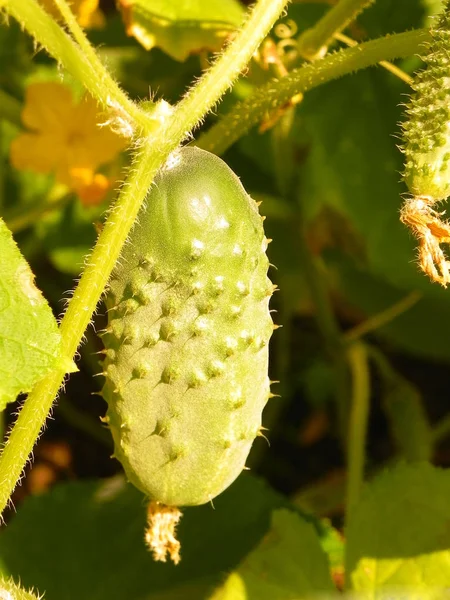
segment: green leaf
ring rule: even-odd
[[[34,384],[56,365],[59,353],[60,337],[56,321],[45,299],[35,285],[32,271],[20,252],[3,220],[0,217],[0,394],[0,411],[8,402],[13,401],[20,392],[28,392]]]
[[[22,588],[14,583],[13,579],[7,579],[0,576],[0,600],[39,600],[42,596],[35,595],[32,591],[26,591]]]
[[[423,289],[431,287],[412,262],[415,255],[413,243],[406,229],[399,221],[399,210],[402,200],[401,195],[405,190],[399,183],[399,172],[401,168],[401,155],[392,136],[398,129],[397,124],[399,117],[396,107],[400,100],[403,89],[388,80],[386,75],[372,69],[327,85],[306,95],[300,109],[303,138],[310,148],[307,159],[301,169],[301,196],[308,199],[307,207],[310,218],[316,217],[325,204],[329,206],[349,220],[351,229],[364,241],[365,255],[360,257],[372,272],[405,289],[419,286]]]
[[[214,500],[214,508],[211,504],[185,509],[177,533],[181,546],[181,563],[176,566],[166,563],[154,563],[144,544],[146,510],[142,494],[118,477],[105,482],[72,483],[56,486],[50,493],[27,498],[8,526],[0,532],[0,563],[5,574],[20,578],[24,585],[35,585],[46,593],[45,600],[72,600],[79,597],[88,600],[158,600],[168,599],[200,600],[223,579],[224,573],[231,571],[259,541],[269,527],[271,512],[277,508],[290,506],[287,500],[250,474],[242,474],[231,487]],[[326,550],[331,552],[335,563],[337,551],[336,540],[330,533],[331,528],[318,524],[317,529]]]
[[[256,548],[245,558],[236,571],[229,576],[222,587],[211,596],[211,600],[267,600],[310,599],[317,598],[325,592],[332,592],[336,590],[331,579],[327,557],[320,545],[317,533],[313,526],[302,519],[296,513],[285,510],[275,510],[272,514],[271,528]]]
[[[411,600],[440,600],[446,597],[450,584],[450,511],[448,499],[450,495],[450,470],[442,470],[425,463],[410,465],[402,465],[384,473],[366,486],[362,499],[351,515],[347,531],[348,554],[347,569],[349,585],[365,599],[378,600],[387,598],[387,591],[397,598],[407,598]]]
[[[119,0],[128,34],[133,36],[148,50],[154,47],[158,46],[175,59],[183,62],[191,54],[205,49],[216,51],[220,49],[225,38],[241,24],[245,12],[237,0]]]

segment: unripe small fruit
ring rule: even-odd
[[[270,395],[268,372],[268,344],[273,328],[268,306],[270,297],[265,291],[272,288],[266,274],[269,264],[265,252],[267,242],[256,203],[248,196],[237,177],[221,159],[203,150],[188,147],[176,152],[157,176],[112,276],[106,300],[110,324],[104,340],[107,350],[104,370],[106,377],[103,394],[108,403],[108,417],[115,445],[115,455],[121,462],[130,481],[152,500],[170,507],[202,504],[210,501],[232,483],[243,469],[253,441],[260,429],[262,411]]]
[[[419,262],[422,269],[433,280],[440,283],[445,287],[450,283],[450,264],[441,247],[442,243],[448,244],[450,240],[450,226],[447,221],[441,219],[441,213],[435,209],[435,205],[450,196],[450,2],[446,1],[444,5],[443,11],[430,33],[432,39],[421,54],[426,67],[417,74],[412,84],[414,92],[406,109],[407,119],[403,126],[405,162],[404,179],[413,197],[406,200],[401,211],[401,220],[411,228],[419,242]]]

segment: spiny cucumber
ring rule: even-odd
[[[403,126],[405,162],[404,179],[414,198],[407,199],[403,207],[401,217],[403,222],[410,226],[419,240],[419,261],[422,268],[432,279],[446,286],[450,281],[449,264],[440,246],[441,242],[448,243],[450,239],[450,226],[440,219],[440,214],[432,206],[450,196],[450,1],[444,3],[444,9],[431,31],[432,40],[426,47],[422,57],[425,63],[425,68],[417,74],[412,85],[414,92],[406,109],[407,119]]]
[[[103,394],[108,403],[107,421],[114,439],[116,457],[121,462],[130,481],[161,507],[160,514],[167,513],[166,507],[206,504],[231,484],[242,470],[254,439],[260,434],[262,411],[270,395],[268,372],[268,342],[274,328],[268,306],[274,287],[268,278],[267,240],[256,204],[245,191],[237,177],[221,159],[203,150],[187,147],[176,152],[157,176],[112,276],[107,294],[108,326],[104,336],[105,350]],[[157,557],[164,559],[165,549],[160,553],[154,548]],[[154,520],[154,504],[149,517]]]

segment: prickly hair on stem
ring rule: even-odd
[[[401,212],[401,219],[412,231],[419,241],[418,255],[420,267],[430,278],[446,287],[450,281],[450,265],[440,245],[450,243],[450,225],[435,208],[436,203],[445,200],[450,194],[450,1],[446,1],[441,15],[437,19],[431,30],[432,41],[425,45],[422,58],[426,66],[416,74],[412,87],[413,93],[406,108],[407,120],[402,124],[404,143],[403,149],[405,157],[404,179],[413,197],[406,200]]]

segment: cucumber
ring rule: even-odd
[[[408,225],[419,240],[419,264],[431,279],[445,286],[450,282],[449,264],[440,246],[441,243],[448,243],[450,238],[450,228],[433,206],[450,196],[450,7],[450,3],[446,2],[442,13],[431,30],[432,40],[426,47],[422,57],[426,66],[415,77],[412,85],[413,94],[406,108],[407,119],[403,124],[404,152],[405,156],[404,179],[413,197],[406,200],[402,209],[401,220]]]
[[[422,57],[425,63],[425,68],[417,73],[412,85],[414,92],[406,109],[408,119],[403,126],[405,145],[405,164],[404,177],[410,191],[415,196],[423,196],[437,201],[446,199],[450,194],[450,25],[449,3],[446,3],[445,9],[432,30],[432,42],[426,46],[426,50]]]
[[[262,410],[271,394],[268,373],[268,345],[274,326],[269,311],[269,300],[274,288],[268,277],[267,240],[256,204],[245,191],[237,177],[221,159],[203,150],[187,147],[176,152],[157,176],[112,276],[107,294],[108,326],[104,335],[105,350],[103,395],[108,404],[106,420],[113,435],[116,457],[122,464],[130,482],[161,507],[160,514],[167,513],[166,507],[192,506],[209,502],[231,484],[243,469],[253,441],[260,434]],[[148,512],[154,520],[155,504]]]

